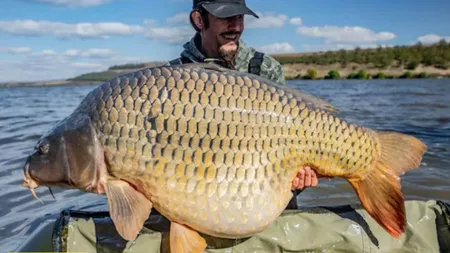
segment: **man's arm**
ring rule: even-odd
[[[261,76],[262,76],[279,84],[284,85],[286,84],[285,78],[282,66],[279,62],[275,60],[272,56],[265,54],[264,57],[261,70]]]
[[[285,77],[283,72],[282,65],[278,62],[277,62],[274,73],[274,81],[277,83],[284,85],[286,84]]]

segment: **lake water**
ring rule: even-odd
[[[352,122],[376,129],[400,131],[418,137],[428,145],[428,151],[425,155],[421,167],[406,174],[402,179],[403,191],[406,199],[417,199],[421,200],[438,199],[450,202],[450,80],[374,80],[330,81],[290,81],[288,85],[302,89],[308,93],[324,98],[340,109],[340,117]],[[29,154],[39,137],[58,121],[68,115],[94,86],[74,86],[60,87],[6,88],[0,88],[0,248],[6,252],[15,250],[27,236],[45,219],[53,219],[64,209],[68,208],[92,210],[106,210],[105,197],[73,190],[53,189],[57,200],[51,197],[47,188],[36,189],[38,196],[44,201],[44,205],[35,200],[27,189],[21,187],[24,158]],[[357,198],[349,184],[341,179],[320,179],[318,187],[308,189],[299,195],[298,199],[303,206],[330,205],[357,203]]]

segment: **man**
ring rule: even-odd
[[[247,46],[240,38],[244,30],[244,15],[250,15],[259,18],[254,12],[247,7],[244,0],[193,0],[193,8],[190,14],[190,23],[197,32],[193,38],[184,45],[184,49],[180,57],[169,62],[170,65],[201,62],[212,63],[217,64],[223,67],[243,72],[259,75],[280,84],[285,84],[285,79],[283,73],[281,64],[272,57]],[[292,181],[292,190],[303,190],[305,187],[316,186],[318,182],[318,178],[315,172],[309,167],[304,167],[299,170],[297,177]],[[294,197],[288,205],[289,210],[297,208],[296,198]]]
[[[193,0],[193,8],[190,14],[190,21],[193,27],[197,32],[195,36],[188,42],[184,46],[185,50],[181,53],[181,57],[170,62],[171,64],[175,64],[193,62],[211,62],[222,66],[228,68],[243,72],[247,72],[262,76],[278,83],[284,84],[285,82],[281,64],[277,62],[274,58],[257,51],[251,47],[247,47],[244,42],[240,39],[244,28],[244,15],[251,15],[257,18],[259,17],[246,6],[244,0],[214,0],[210,1],[200,0]]]

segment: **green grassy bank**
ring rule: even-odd
[[[283,66],[285,73],[287,79],[369,79],[402,78],[429,78],[450,77],[450,43],[443,40],[437,43],[429,45],[418,44],[410,46],[380,47],[376,48],[332,51],[311,53],[295,54],[285,54],[273,55]]]

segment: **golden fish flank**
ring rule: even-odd
[[[148,120],[157,134],[152,152],[155,154],[150,159],[145,170],[150,182],[163,184],[151,186],[156,189],[168,187],[160,191],[163,196],[153,195],[152,202],[157,209],[160,201],[170,201],[170,196],[178,196],[183,190],[193,194],[202,195],[208,189],[222,189],[222,195],[226,189],[227,195],[216,196],[212,190],[207,194],[209,202],[196,201],[180,204],[188,209],[196,208],[200,209],[218,205],[227,198],[241,194],[230,200],[237,203],[233,208],[238,216],[243,207],[239,203],[245,202],[249,191],[248,182],[256,181],[255,185],[262,185],[261,180],[270,181],[266,194],[255,194],[248,197],[257,200],[264,195],[275,202],[285,203],[290,199],[289,183],[299,165],[306,164],[328,169],[319,173],[330,176],[343,176],[358,170],[363,177],[376,152],[366,133],[362,142],[357,142],[365,131],[358,127],[341,122],[322,110],[309,107],[302,101],[282,90],[243,76],[189,69],[171,70],[167,68],[153,70],[148,82],[140,81],[145,94],[149,89],[150,112]],[[135,86],[124,90],[114,98],[116,110],[110,110],[111,118],[117,118],[116,111],[120,109],[119,117],[122,129],[129,126],[126,116],[133,117],[142,114],[141,108],[136,108],[134,114],[122,108],[124,99],[126,103],[131,88],[138,90]],[[188,171],[177,171],[178,178],[170,178],[164,172],[176,167],[171,160],[178,164],[183,156],[186,163],[193,162],[195,166],[193,175],[189,175]],[[210,175],[217,175],[215,167],[223,163],[228,167],[226,187],[210,179],[202,181]],[[256,171],[259,166],[265,166],[265,178],[255,178],[255,174],[250,173],[250,177],[245,177],[246,171]],[[112,166],[111,171],[119,176],[130,176],[128,170],[120,166]],[[279,208],[273,213],[265,213],[269,217],[276,217],[284,208]],[[145,96],[136,96],[139,104],[145,103]],[[172,206],[167,206],[167,210],[160,210],[170,216]],[[193,227],[199,226],[204,221],[200,220],[189,225]],[[113,156],[124,155],[120,150]],[[202,231],[215,235],[215,231]],[[255,232],[243,231],[242,235]],[[127,152],[128,156],[133,156],[133,152]],[[98,113],[105,114],[105,108]],[[251,161],[257,155],[259,160]],[[157,75],[162,71],[166,76]],[[282,201],[276,201],[278,195]],[[119,139],[117,146],[122,146]],[[122,170],[126,171],[127,175],[123,175]],[[279,183],[284,182],[283,188]]]
[[[257,167],[250,166],[253,156],[260,159],[264,146],[266,150],[262,155],[267,156],[271,138],[264,139],[260,138],[260,132],[266,132],[270,125],[264,125],[262,130],[255,126],[258,113],[251,111],[252,103],[257,97],[250,92],[257,92],[243,84],[251,85],[249,81],[245,82],[240,76],[235,79],[243,86],[232,86],[234,79],[219,73],[217,80],[223,82],[232,81],[224,86],[221,82],[216,84],[206,81],[206,86],[203,81],[195,83],[188,77],[192,74],[184,71],[183,75],[187,81],[185,85],[181,85],[183,79],[175,80],[178,85],[167,92],[173,96],[167,96],[163,102],[157,94],[165,92],[166,86],[162,85],[161,77],[153,75],[154,81],[147,82],[143,87],[144,93],[149,89],[150,115],[154,117],[149,121],[157,134],[152,152],[155,156],[145,155],[151,162],[139,164],[150,165],[145,170],[151,182],[160,182],[172,186],[177,185],[172,178],[160,179],[165,175],[162,171],[175,167],[167,162],[173,157],[178,163],[184,152],[192,155],[185,157],[196,165],[196,180],[215,173],[217,165],[235,166],[227,176],[228,182],[222,182],[227,188],[216,182],[208,182],[209,196],[213,199],[214,189],[225,189],[232,196],[236,195],[239,189],[241,195],[237,197],[235,208],[240,211],[242,207],[237,200],[243,197],[243,202],[254,203],[253,199],[245,200],[249,192],[249,187],[247,181],[242,185],[237,183],[246,180],[252,183],[255,179],[255,173],[249,173],[250,177],[245,178],[246,170],[256,171]],[[119,147],[123,146],[119,137],[116,145],[119,149],[110,149],[115,157],[114,161],[120,161],[111,167],[111,171],[119,177],[122,172],[129,173],[129,169],[122,166],[123,160],[133,156],[133,152],[125,152]],[[114,115],[118,108],[123,109],[123,104],[118,101],[126,100],[127,94],[120,93],[113,99],[117,108],[108,112],[119,119],[120,129],[129,128],[127,116],[136,117],[132,115],[127,115],[125,110],[121,110],[118,117]],[[197,194],[202,194],[206,185],[201,181],[196,184],[191,180],[185,187],[195,187]],[[271,93],[260,93],[259,102],[265,103],[270,101]],[[190,190],[170,187],[174,192],[161,191],[169,196],[176,195],[181,191]],[[177,94],[181,94],[180,99],[185,105],[178,103],[178,111],[173,110],[173,104],[177,104],[178,100],[171,100],[171,98],[179,99]],[[289,184],[285,184],[284,195],[285,202],[289,199]],[[223,102],[229,109],[217,107],[220,94]],[[185,171],[184,176],[177,178],[182,183],[190,179]],[[119,133],[111,135],[105,130],[106,139],[118,137]],[[139,104],[145,104],[141,96],[135,96]],[[270,120],[280,124],[276,128],[280,129],[283,122],[276,122],[274,117]],[[158,204],[157,196],[153,196],[155,208]],[[275,106],[269,105],[269,112],[273,112]],[[275,199],[279,192],[273,192],[271,197]],[[107,121],[101,120],[101,125],[107,125]],[[105,114],[105,108],[101,109],[100,114]],[[242,148],[245,152],[239,152],[238,147]],[[206,73],[202,71],[201,76],[206,77]],[[184,124],[187,123],[187,131],[185,132]],[[183,175],[183,171],[179,171],[177,175]],[[273,99],[278,100],[277,92]],[[243,98],[237,96],[242,94],[246,94]],[[258,165],[264,162],[254,161]],[[183,108],[185,115],[180,115]],[[275,137],[271,142],[278,142]],[[195,203],[196,208],[203,208]],[[154,186],[151,188],[159,188],[162,186]],[[128,88],[124,93],[130,93]],[[261,183],[255,182],[256,187]],[[142,111],[134,113],[140,115]],[[278,156],[282,156],[280,149]],[[213,202],[213,206],[220,205]],[[246,128],[248,135],[244,134]],[[243,116],[245,121],[240,121]],[[265,156],[263,161],[268,161]],[[251,125],[246,126],[249,122],[248,117]],[[273,134],[281,132],[277,130]],[[271,156],[276,154],[272,151]],[[206,170],[202,165],[207,166]]]
[[[120,234],[128,240],[134,239],[152,207],[170,219],[172,224],[171,240],[179,244],[184,237],[205,247],[204,242],[194,230],[214,236],[233,238],[250,236],[264,229],[278,217],[292,197],[291,183],[300,167],[306,165],[313,167],[319,175],[345,178],[351,183],[363,205],[377,222],[396,238],[405,230],[405,214],[398,176],[404,172],[418,167],[426,146],[412,136],[388,132],[378,132],[348,123],[336,117],[334,109],[328,103],[299,91],[275,84],[262,78],[232,71],[219,69],[206,65],[184,65],[172,67],[156,67],[117,77],[102,85],[90,93],[67,122],[71,123],[71,117],[90,117],[85,121],[96,129],[93,146],[105,154],[96,156],[96,168],[104,168],[97,177],[95,192],[107,194],[112,218]]]

